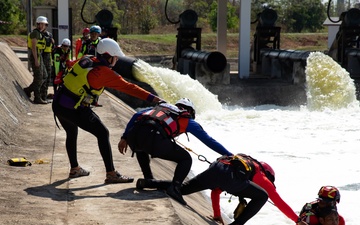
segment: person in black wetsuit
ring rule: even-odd
[[[235,196],[240,196],[243,198],[247,198],[251,199],[243,211],[230,225],[243,225],[255,215],[261,209],[268,199],[268,195],[265,190],[256,184],[249,180],[252,172],[250,167],[247,161],[239,160],[235,156],[227,157],[226,156],[218,159],[211,164],[209,168],[183,184],[181,188],[181,192],[184,196],[190,194],[208,189],[212,189],[219,188],[224,191]]]
[[[174,137],[187,132],[191,133],[210,148],[222,155],[233,155],[219,143],[207,134],[201,126],[195,120],[195,111],[193,103],[188,98],[182,98],[174,104],[162,103],[152,108],[141,111],[135,114],[130,120],[118,145],[120,153],[125,154],[128,144],[135,153],[140,166],[143,173],[145,180],[152,180],[154,179],[150,166],[150,156],[172,161],[177,163],[172,182],[166,190],[167,194],[185,206],[186,204],[180,192],[180,187],[191,169],[192,159],[188,151],[181,147],[174,141]],[[141,183],[144,179],[139,179],[136,187],[141,186]]]

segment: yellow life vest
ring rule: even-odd
[[[74,94],[79,97],[79,101],[75,104],[74,108],[77,109],[81,104],[87,106],[89,105],[100,96],[104,89],[104,87],[97,90],[90,87],[87,78],[88,73],[93,69],[94,63],[91,57],[86,57],[86,56],[74,64],[72,68],[67,71],[67,73],[63,79],[64,85],[68,90]]]
[[[47,31],[44,32],[48,32],[48,36],[44,37],[46,46],[45,47],[44,52],[49,53],[53,52],[52,51],[53,46],[52,39],[53,38],[51,33],[50,33]]]
[[[36,46],[38,50],[39,53],[40,51],[45,49],[46,43],[45,39],[44,37],[38,29],[34,29],[35,32],[35,30],[38,31],[40,34],[40,39],[37,40]],[[30,37],[31,32],[30,34],[29,32],[28,37],[28,48],[31,49],[32,49],[32,39]]]
[[[48,46],[47,44],[44,50],[44,52],[51,53],[52,52],[52,48],[53,44],[52,43]]]

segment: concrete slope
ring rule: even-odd
[[[89,133],[79,130],[78,143],[78,158],[81,166],[90,171],[90,176],[68,180],[69,165],[65,147],[65,131],[56,127],[50,104],[46,105],[33,105],[23,92],[22,88],[30,84],[32,79],[32,75],[7,44],[0,43],[0,101],[0,140],[0,183],[0,224],[8,225],[19,224],[41,225],[58,224],[80,225],[125,224],[162,224],[167,225],[186,224],[217,224],[206,217],[211,214],[211,205],[199,192],[185,197],[190,206],[184,207],[171,199],[163,191],[151,190],[135,190],[135,183],[104,185],[105,169],[98,148],[96,139]],[[143,177],[135,158],[131,158],[131,150],[124,156],[117,151],[117,144],[127,122],[134,110],[107,92],[100,97],[100,103],[104,106],[93,109],[100,117],[109,130],[115,166],[120,173],[137,178]],[[159,179],[171,179],[174,169],[174,164],[161,160],[153,160],[152,165],[155,176]],[[7,160],[16,157],[25,157],[34,165],[26,167],[15,167],[7,165]]]

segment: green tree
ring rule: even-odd
[[[228,1],[227,8],[227,29],[232,29],[237,27],[239,23],[239,20],[237,15],[236,14],[236,7],[235,7],[230,3]],[[209,15],[208,13],[209,23],[211,28],[213,32],[217,31],[217,10],[218,6],[217,1],[214,1],[211,5],[211,9]]]
[[[140,9],[140,12],[142,16],[138,18],[138,26],[141,34],[149,34],[151,29],[153,29],[157,24],[157,20],[155,17],[151,7],[149,6],[144,5],[144,7]]]
[[[25,12],[21,10],[21,6],[20,1],[8,0],[0,0],[0,20],[2,21],[0,24],[0,33],[3,34],[18,34],[26,32],[24,21],[26,22],[25,17]]]
[[[284,16],[282,21],[283,25],[286,25],[287,31],[294,32],[301,32],[304,30],[312,32],[316,32],[318,30],[323,28],[322,25],[326,17],[326,8],[320,0],[283,0],[282,4],[286,5]]]

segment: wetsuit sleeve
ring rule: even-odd
[[[188,125],[186,129],[186,132],[188,132],[192,134],[201,141],[207,146],[213,150],[221,155],[226,155],[230,156],[233,155],[232,153],[228,151],[225,147],[208,135],[198,123],[192,119],[189,119],[189,121]]]
[[[126,139],[129,131],[131,127],[132,128],[133,127],[136,120],[142,113],[148,110],[149,109],[145,109],[145,110],[140,111],[134,114],[130,120],[129,121],[121,138],[124,139]]]
[[[220,188],[216,188],[211,191],[211,199],[213,211],[213,217],[219,217],[221,216],[220,203],[220,195],[222,191]]]
[[[290,219],[296,223],[298,219],[298,217],[296,214],[290,207],[281,197],[276,190],[276,189],[272,183],[267,179],[264,173],[257,171],[253,178],[253,182],[257,184],[264,189],[268,194],[269,198],[281,212],[285,215]]]
[[[135,84],[128,82],[124,79],[118,74],[116,72],[105,66],[97,66],[89,72],[88,77],[88,81],[91,87],[97,89],[101,89],[99,88],[106,87],[111,88],[122,92],[137,98],[151,102],[152,102],[155,96],[149,92],[143,89]]]

